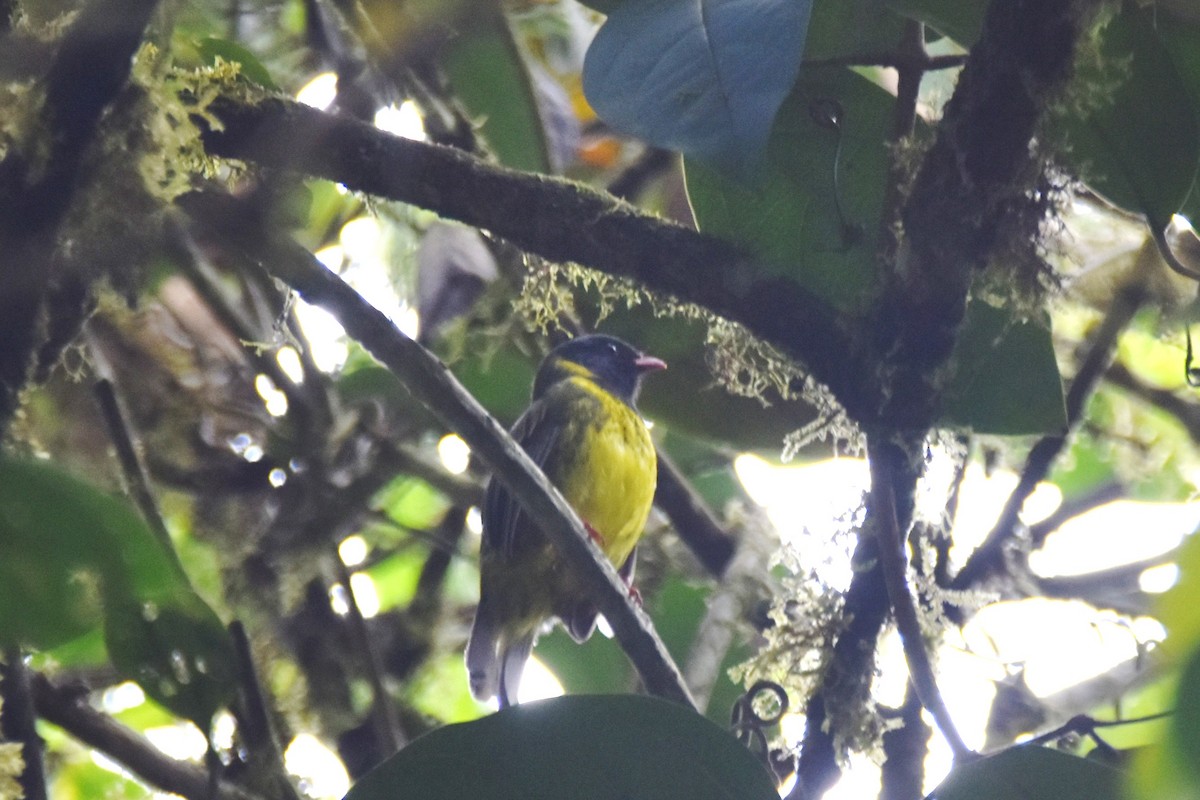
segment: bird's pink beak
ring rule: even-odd
[[[668,369],[666,362],[658,358],[651,356],[642,355],[637,358],[634,363],[640,373],[643,373]]]

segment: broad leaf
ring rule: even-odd
[[[232,652],[225,630],[217,616],[192,589],[173,551],[167,548],[126,503],[81,482],[45,463],[0,457],[0,642],[12,642],[43,650],[83,634],[103,622],[109,655],[123,675],[139,682],[148,695],[204,728],[232,690]]]
[[[745,182],[758,174],[775,114],[794,82],[800,63],[812,0],[640,0],[615,6],[587,52],[582,81],[589,102],[604,120],[618,130],[705,161]]]
[[[685,162],[688,194],[700,229],[742,244],[760,259],[760,269],[787,277],[836,306],[850,310],[865,305],[876,286],[876,254],[888,157],[885,142],[895,98],[862,77],[847,70],[806,69],[782,105],[771,135],[767,158],[767,178],[763,186],[753,191],[688,158]]]
[[[446,45],[441,61],[455,94],[477,122],[484,138],[503,164],[519,169],[546,173],[551,171],[543,125],[530,75],[507,21],[497,9],[488,4],[471,21],[460,23],[457,35]]]
[[[1121,797],[1122,773],[1098,762],[1038,746],[1018,746],[956,768],[930,796],[931,800],[1117,800]]]
[[[249,81],[267,89],[278,91],[279,89],[272,79],[268,70],[251,52],[241,45],[229,40],[209,37],[201,40],[197,45],[198,54],[206,63],[213,64],[218,57],[229,63],[236,63],[240,65],[240,74]]]
[[[389,800],[401,796],[437,800],[468,797],[507,798],[571,798],[575,800],[665,800],[669,798],[775,800],[779,797],[767,772],[731,734],[686,708],[646,696],[614,695],[610,696],[568,696],[513,707],[473,722],[446,726],[416,740],[357,783],[345,800]]]
[[[1101,73],[1080,75],[1086,85],[1107,87],[1100,107],[1075,114],[1058,122],[1070,145],[1068,156],[1090,187],[1116,205],[1147,216],[1151,224],[1161,230],[1186,201],[1200,166],[1200,134],[1195,97],[1189,92],[1157,31],[1153,8],[1139,9],[1129,4],[1100,31]]]
[[[1048,326],[1032,320],[1019,321],[1010,312],[979,301],[971,301],[953,357],[954,371],[944,395],[941,421],[951,425],[967,427],[978,433],[1005,434],[1011,435],[1052,433],[1066,430],[1066,416],[1061,379]]]
[[[987,4],[984,0],[885,0],[887,6],[897,13],[921,21],[966,48],[971,47],[979,37]]]
[[[814,0],[804,51],[806,61],[883,52],[895,48],[901,37],[903,29],[903,19],[886,8],[881,0]]]

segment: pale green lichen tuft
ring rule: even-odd
[[[871,679],[837,675],[833,654],[835,643],[847,624],[842,593],[826,583],[818,570],[805,565],[805,559],[796,547],[785,547],[776,560],[790,572],[770,614],[773,625],[762,633],[766,643],[748,660],[730,670],[730,679],[747,687],[761,680],[773,681],[783,687],[792,701],[805,703],[818,688],[823,693],[827,722],[838,758],[844,761],[852,751],[871,752],[877,750],[888,723],[878,713],[870,694]]]
[[[156,47],[148,43],[143,45],[135,59],[131,75],[132,81],[143,93],[141,129],[145,138],[138,152],[138,168],[149,190],[165,202],[171,202],[179,195],[192,189],[195,177],[216,178],[220,173],[218,162],[207,154],[201,139],[201,129],[196,117],[213,130],[223,130],[222,122],[208,109],[218,97],[239,97],[253,100],[254,89],[240,77],[241,65],[217,57],[213,65],[187,69],[167,64]]]
[[[635,282],[572,264],[561,264],[539,261],[530,268],[516,308],[531,329],[545,333],[560,328],[562,315],[575,316],[575,291],[590,292],[598,307],[598,323],[617,309],[647,304],[657,317],[673,317],[705,324],[706,361],[716,382],[732,394],[757,399],[766,407],[772,397],[805,403],[817,410],[817,420],[785,438],[782,458],[789,461],[799,449],[817,441],[832,441],[838,453],[860,452],[863,437],[829,390],[805,372],[803,368],[773,346],[756,337],[742,325],[719,316],[702,307],[650,292]]]

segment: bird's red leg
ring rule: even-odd
[[[639,590],[633,585],[631,581],[625,581],[630,599],[634,601],[640,609],[645,607]],[[604,543],[599,533],[588,522],[584,521],[584,527],[590,538],[603,550]]]

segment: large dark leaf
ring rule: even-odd
[[[957,768],[931,795],[932,800],[1117,800],[1121,797],[1122,773],[1098,762],[1038,746],[1018,746]]]
[[[860,76],[846,70],[806,69],[781,107],[769,142],[765,185],[753,191],[689,158],[685,160],[688,193],[699,228],[744,245],[760,259],[762,269],[787,277],[840,308],[864,306],[876,285],[876,254],[888,160],[885,141],[894,102],[892,96]]]
[[[1049,326],[1033,320],[1016,320],[1011,312],[974,300],[969,306],[965,323],[953,356],[954,372],[944,395],[941,421],[983,433],[1014,435],[1052,433],[1064,430],[1066,425],[1065,404]]]
[[[138,681],[149,696],[204,728],[232,691],[232,652],[225,630],[217,616],[193,590],[174,553],[157,538],[128,504],[89,486],[47,464],[0,457],[0,640],[43,650],[79,636],[103,622],[106,644],[114,664],[129,678]]]
[[[679,150],[746,181],[758,172],[776,111],[792,85],[800,63],[812,0],[640,0],[615,6],[587,52],[583,73],[584,92],[597,113],[613,127],[662,147]]]
[[[1182,207],[1195,180],[1200,159],[1200,133],[1198,129],[1196,96],[1190,93],[1158,31],[1152,8],[1141,9],[1129,4],[1108,23],[1101,32],[1100,53],[1102,69],[1096,75],[1085,72],[1080,78],[1092,86],[1089,91],[1105,90],[1099,107],[1058,121],[1070,144],[1068,156],[1090,187],[1116,205],[1143,214],[1160,230],[1169,222],[1170,216]]]
[[[419,797],[425,800],[567,798],[574,800],[663,800],[679,798],[694,800],[777,800],[778,794],[765,769],[729,733],[684,707],[648,697],[623,695],[564,697],[517,706],[473,722],[443,727],[418,739],[358,782],[345,800],[391,800],[397,797]]]

